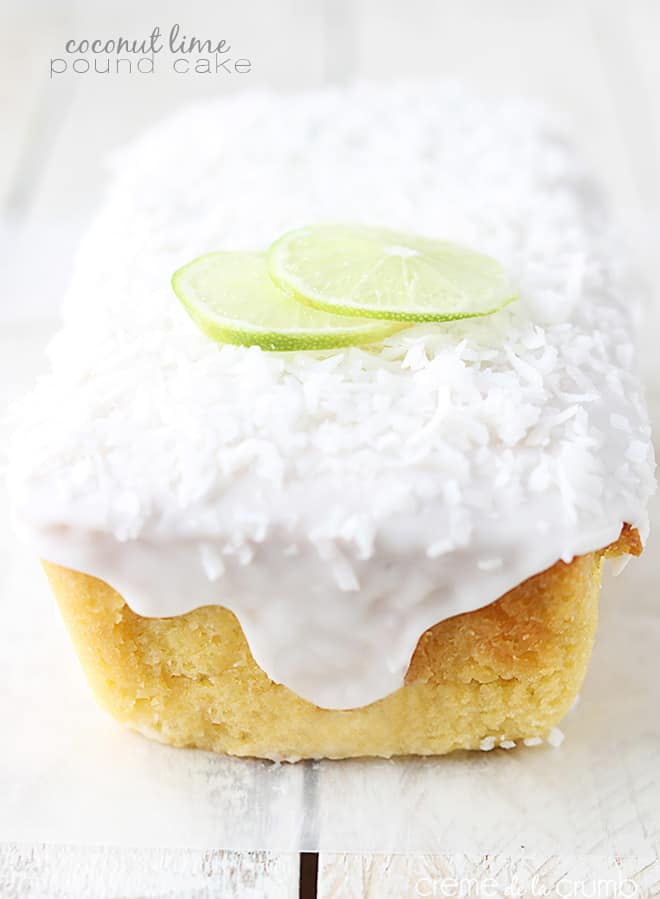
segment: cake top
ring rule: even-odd
[[[117,156],[108,199],[81,247],[61,330],[51,346],[52,371],[20,407],[10,461],[10,482],[17,519],[55,560],[106,577],[141,614],[174,614],[200,603],[212,588],[238,597],[248,580],[279,558],[308,578],[320,570],[338,592],[325,597],[339,609],[343,592],[365,597],[370,564],[414,558],[428,567],[429,584],[450,573],[464,581],[453,602],[427,611],[430,621],[483,605],[545,566],[614,541],[624,521],[647,533],[646,502],[655,485],[650,431],[634,363],[629,294],[602,232],[602,220],[568,147],[552,136],[541,113],[518,103],[484,103],[454,85],[388,85],[283,97],[266,93],[240,94],[181,112]],[[490,318],[411,326],[370,347],[285,353],[213,343],[189,320],[169,287],[172,271],[197,255],[219,249],[263,250],[278,233],[310,223],[339,221],[385,226],[463,243],[497,258],[520,288],[520,301]],[[75,548],[96,535],[123,545],[123,553],[186,542],[201,573],[194,598],[163,589],[157,602],[145,581],[106,571],[98,555],[88,563]],[[275,664],[265,670],[316,701],[340,702]],[[399,679],[424,623],[408,611],[409,632],[391,667]],[[259,662],[267,639],[236,597],[234,604]],[[317,651],[318,685],[330,676]],[[319,569],[302,564],[308,549]],[[357,697],[377,698],[371,686]]]

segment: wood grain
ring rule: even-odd
[[[606,897],[613,896],[628,896],[632,899],[649,899],[660,891],[660,862],[656,859],[581,857],[528,857],[451,855],[358,855],[321,853],[319,861],[318,899],[406,899],[466,895],[497,899],[514,896],[526,899],[578,896]]]
[[[156,899],[168,897],[185,897],[189,899],[257,899],[293,899],[298,896],[298,854],[276,854],[264,852],[231,852],[218,849],[206,851],[182,850],[140,850],[111,847],[86,848],[51,845],[24,846],[13,844],[0,844],[0,895],[5,899],[25,899],[29,897],[46,897],[52,899]]]

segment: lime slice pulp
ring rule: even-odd
[[[269,273],[279,285],[294,292],[299,299],[317,308],[340,314],[403,321],[442,321],[487,315],[497,311],[517,298],[516,291],[499,263],[490,257],[458,245],[376,227],[335,225],[322,225],[303,228],[287,233],[271,246],[268,256]]]
[[[214,340],[243,345],[256,345],[269,350],[319,349],[362,344],[379,340],[397,330],[394,323],[346,317],[318,310],[299,302],[291,293],[275,284],[268,274],[265,254],[250,252],[215,252],[198,258],[176,271],[172,278],[173,289],[192,318],[204,332]]]

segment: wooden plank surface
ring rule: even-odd
[[[4,899],[26,899],[31,896],[52,899],[162,899],[166,897],[184,897],[190,899],[292,899],[298,897],[299,855],[261,852],[232,852],[219,849],[204,851],[93,847],[82,849],[76,846],[0,844],[0,896]]]
[[[579,857],[531,857],[489,856],[477,857],[458,854],[450,856],[430,855],[357,855],[320,853],[318,899],[416,899],[420,897],[481,896],[493,899],[515,896],[524,899],[583,896],[604,897],[627,896],[631,899],[647,899],[660,893],[660,862],[656,859]]]

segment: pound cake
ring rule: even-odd
[[[572,150],[554,135],[542,112],[519,102],[484,102],[455,84],[358,86],[291,96],[246,92],[184,110],[117,154],[104,206],[83,241],[65,304],[63,325],[50,347],[52,370],[17,408],[9,462],[9,483],[16,525],[40,556],[93,692],[118,720],[165,743],[275,759],[430,754],[546,740],[574,701],[585,674],[596,628],[602,566],[606,556],[639,554],[648,534],[647,502],[655,486],[650,430],[635,364],[628,276]],[[281,235],[304,226],[341,222],[471,247],[499,264],[516,287],[517,300],[469,317],[395,314],[388,305],[398,277],[413,298],[423,291],[407,237],[384,250],[389,259],[371,296],[391,326],[372,333],[362,280],[346,292],[351,346],[275,342],[216,327],[179,302],[169,280],[193,259],[265,250]],[[312,276],[343,278],[349,264],[343,243],[327,243]],[[290,290],[273,273],[273,285],[295,305],[335,309],[297,284]],[[473,299],[441,269],[439,276],[463,303]],[[452,276],[475,285],[474,270],[458,261]]]

